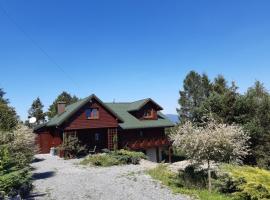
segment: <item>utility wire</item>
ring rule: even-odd
[[[65,74],[67,78],[71,80],[73,84],[77,87],[79,87],[77,83],[74,80],[59,64],[43,49],[21,26],[15,21],[4,7],[0,4],[0,8],[3,12],[3,13],[15,26],[18,30],[22,32],[27,39],[46,56],[48,60],[56,66],[59,70]]]

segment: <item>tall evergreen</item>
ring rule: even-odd
[[[18,123],[18,118],[15,109],[9,105],[9,101],[4,96],[6,93],[0,87],[0,130],[5,131],[9,131],[14,129]]]
[[[210,82],[208,76],[204,74],[202,76],[196,72],[195,71],[191,71],[186,77],[184,81],[183,88],[183,90],[179,91],[180,97],[178,101],[179,105],[180,105],[180,109],[176,109],[179,115],[180,120],[183,122],[187,120],[192,120],[195,118],[196,114],[196,110],[201,104],[209,95],[212,87]]]
[[[43,112],[43,108],[44,106],[41,101],[39,97],[37,97],[33,102],[31,106],[31,107],[28,112],[30,118],[31,117],[35,117],[37,121],[37,124],[41,124],[41,123],[45,122],[45,113]]]
[[[59,94],[52,104],[51,106],[50,104],[47,114],[49,118],[50,119],[56,115],[57,113],[57,103],[60,101],[64,101],[66,104],[67,105],[74,103],[80,99],[74,95],[73,96],[68,93],[65,91],[64,91],[60,94]]]
[[[238,124],[242,125],[245,131],[249,134],[251,150],[250,155],[246,158],[245,163],[259,166],[270,169],[270,95],[261,82],[256,81],[254,85],[248,89],[246,93],[241,95],[237,91],[238,88],[234,82],[230,86],[224,77],[220,75],[215,78],[213,82],[209,81],[208,77],[201,76],[192,70],[186,77],[182,91],[180,91],[180,97],[179,101],[180,107],[178,111],[182,121],[189,120],[194,122],[199,125],[205,120],[204,117],[210,115],[220,122],[228,124]],[[202,87],[201,80],[204,79],[208,81]]]

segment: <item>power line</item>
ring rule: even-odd
[[[59,70],[65,74],[67,78],[71,80],[76,87],[79,87],[77,83],[74,80],[59,64],[43,49],[21,26],[15,21],[4,7],[0,4],[0,8],[8,19],[14,24],[16,28],[24,34],[27,39],[47,57],[49,61],[55,65]]]

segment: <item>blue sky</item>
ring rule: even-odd
[[[47,108],[59,93],[64,90],[81,97],[94,93],[105,101],[131,101],[147,97],[151,97],[164,107],[164,113],[176,113],[178,91],[182,86],[182,82],[186,74],[191,70],[207,73],[211,78],[222,73],[228,81],[236,81],[240,92],[244,91],[257,80],[261,80],[270,89],[270,1],[228,0],[224,1],[190,0],[161,1],[157,0],[112,0],[80,1],[52,0],[40,1],[0,0],[0,87],[6,91],[8,97],[22,119],[27,118],[27,112],[34,98],[39,96]]]

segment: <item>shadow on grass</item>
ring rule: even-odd
[[[53,171],[46,171],[48,172],[35,173],[34,172],[32,176],[33,180],[35,180],[46,179],[54,176],[55,174],[55,172]]]

